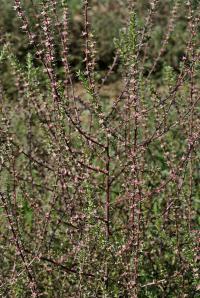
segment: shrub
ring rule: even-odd
[[[2,103],[0,162],[1,190],[0,194],[1,206],[1,281],[0,294],[5,297],[197,297],[199,289],[198,259],[199,239],[198,225],[199,221],[199,92],[198,73],[199,69],[198,8],[193,9],[194,2],[189,1],[180,8],[181,1],[168,1],[166,7],[169,17],[163,23],[164,35],[160,36],[160,43],[156,44],[157,20],[160,13],[160,1],[150,0],[146,14],[141,20],[141,6],[144,2],[129,5],[129,15],[110,49],[116,48],[113,62],[104,75],[98,69],[98,48],[90,19],[94,20],[99,15],[90,13],[90,3],[86,0],[82,2],[81,10],[83,21],[82,43],[83,47],[83,59],[78,71],[71,67],[70,30],[68,1],[39,1],[27,3],[15,0],[15,9],[28,41],[23,59],[17,59],[12,46],[4,38],[0,56],[0,62],[7,75],[0,73],[0,98]],[[181,45],[183,53],[176,61],[176,68],[169,62],[167,52],[171,53],[170,40],[183,12],[185,16],[185,41]],[[118,67],[121,78],[115,85],[117,90],[112,92],[104,87]],[[104,37],[98,31],[99,41]]]

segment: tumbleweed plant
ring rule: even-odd
[[[167,0],[117,1],[14,0],[8,0],[3,7],[7,10],[9,5],[14,9],[9,13],[15,16],[13,29],[7,33],[1,22],[0,51],[0,103],[1,107],[0,134],[0,273],[0,297],[103,297],[107,298],[199,297],[200,285],[198,266],[199,262],[200,235],[199,230],[200,164],[199,156],[200,120],[200,75],[200,50],[199,36],[200,6],[198,1]],[[19,32],[23,44],[19,45],[20,40],[11,31]],[[110,39],[105,41],[104,33],[110,31]],[[101,21],[101,15],[105,19],[106,29]],[[98,51],[101,46],[103,55]]]

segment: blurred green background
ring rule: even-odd
[[[128,18],[128,10],[126,1],[116,0],[104,0],[98,1],[94,0],[89,2],[91,7],[90,16],[91,26],[95,37],[97,52],[97,69],[104,71],[112,63],[115,52],[114,38],[118,37],[120,30],[126,25]],[[26,36],[20,29],[21,25],[12,6],[12,1],[0,0],[0,45],[7,41],[12,45],[13,49],[19,60],[24,59],[30,47],[27,42]],[[177,70],[180,59],[184,54],[185,41],[187,40],[185,9],[185,4],[180,4],[178,11],[178,17],[179,21],[176,23],[175,28],[169,39],[169,43],[155,69],[155,74],[159,77],[164,64],[163,61]],[[83,17],[81,7],[82,5],[80,0],[68,0],[70,26],[69,30],[70,34],[69,47],[72,68],[76,70],[82,68],[83,46],[84,42],[81,35],[83,30]],[[151,47],[151,51],[148,51],[148,58],[145,65],[147,70],[152,67],[152,62],[158,53],[166,30],[166,26],[173,6],[176,1],[167,0],[159,2],[157,12],[154,18],[154,23],[152,27],[148,46]],[[148,15],[149,5],[149,1],[145,0],[141,0],[136,4],[137,24],[139,30],[142,31],[144,25],[145,19]],[[30,20],[34,17],[31,0],[25,0],[23,3]],[[194,8],[198,3],[198,1],[193,1]],[[41,2],[37,0],[33,2],[36,4]]]

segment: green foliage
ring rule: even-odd
[[[137,34],[136,19],[136,15],[133,11],[133,13],[131,13],[129,26],[127,28],[120,30],[119,39],[115,39],[115,45],[117,49],[119,52],[123,64],[134,64],[135,62],[135,56],[137,44]]]

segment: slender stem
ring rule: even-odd
[[[110,231],[110,163],[109,146],[109,138],[107,138],[106,155],[106,171],[107,175],[106,176],[106,199],[105,210],[106,228],[106,236],[107,240],[109,239]]]
[[[106,183],[105,187],[106,191],[105,212],[106,230],[106,236],[107,244],[108,244],[110,236],[110,163],[109,144],[109,139],[107,136],[106,154],[106,169],[107,173],[106,178]],[[109,272],[108,263],[106,260],[105,267],[105,285],[107,290],[108,290],[109,282]]]

